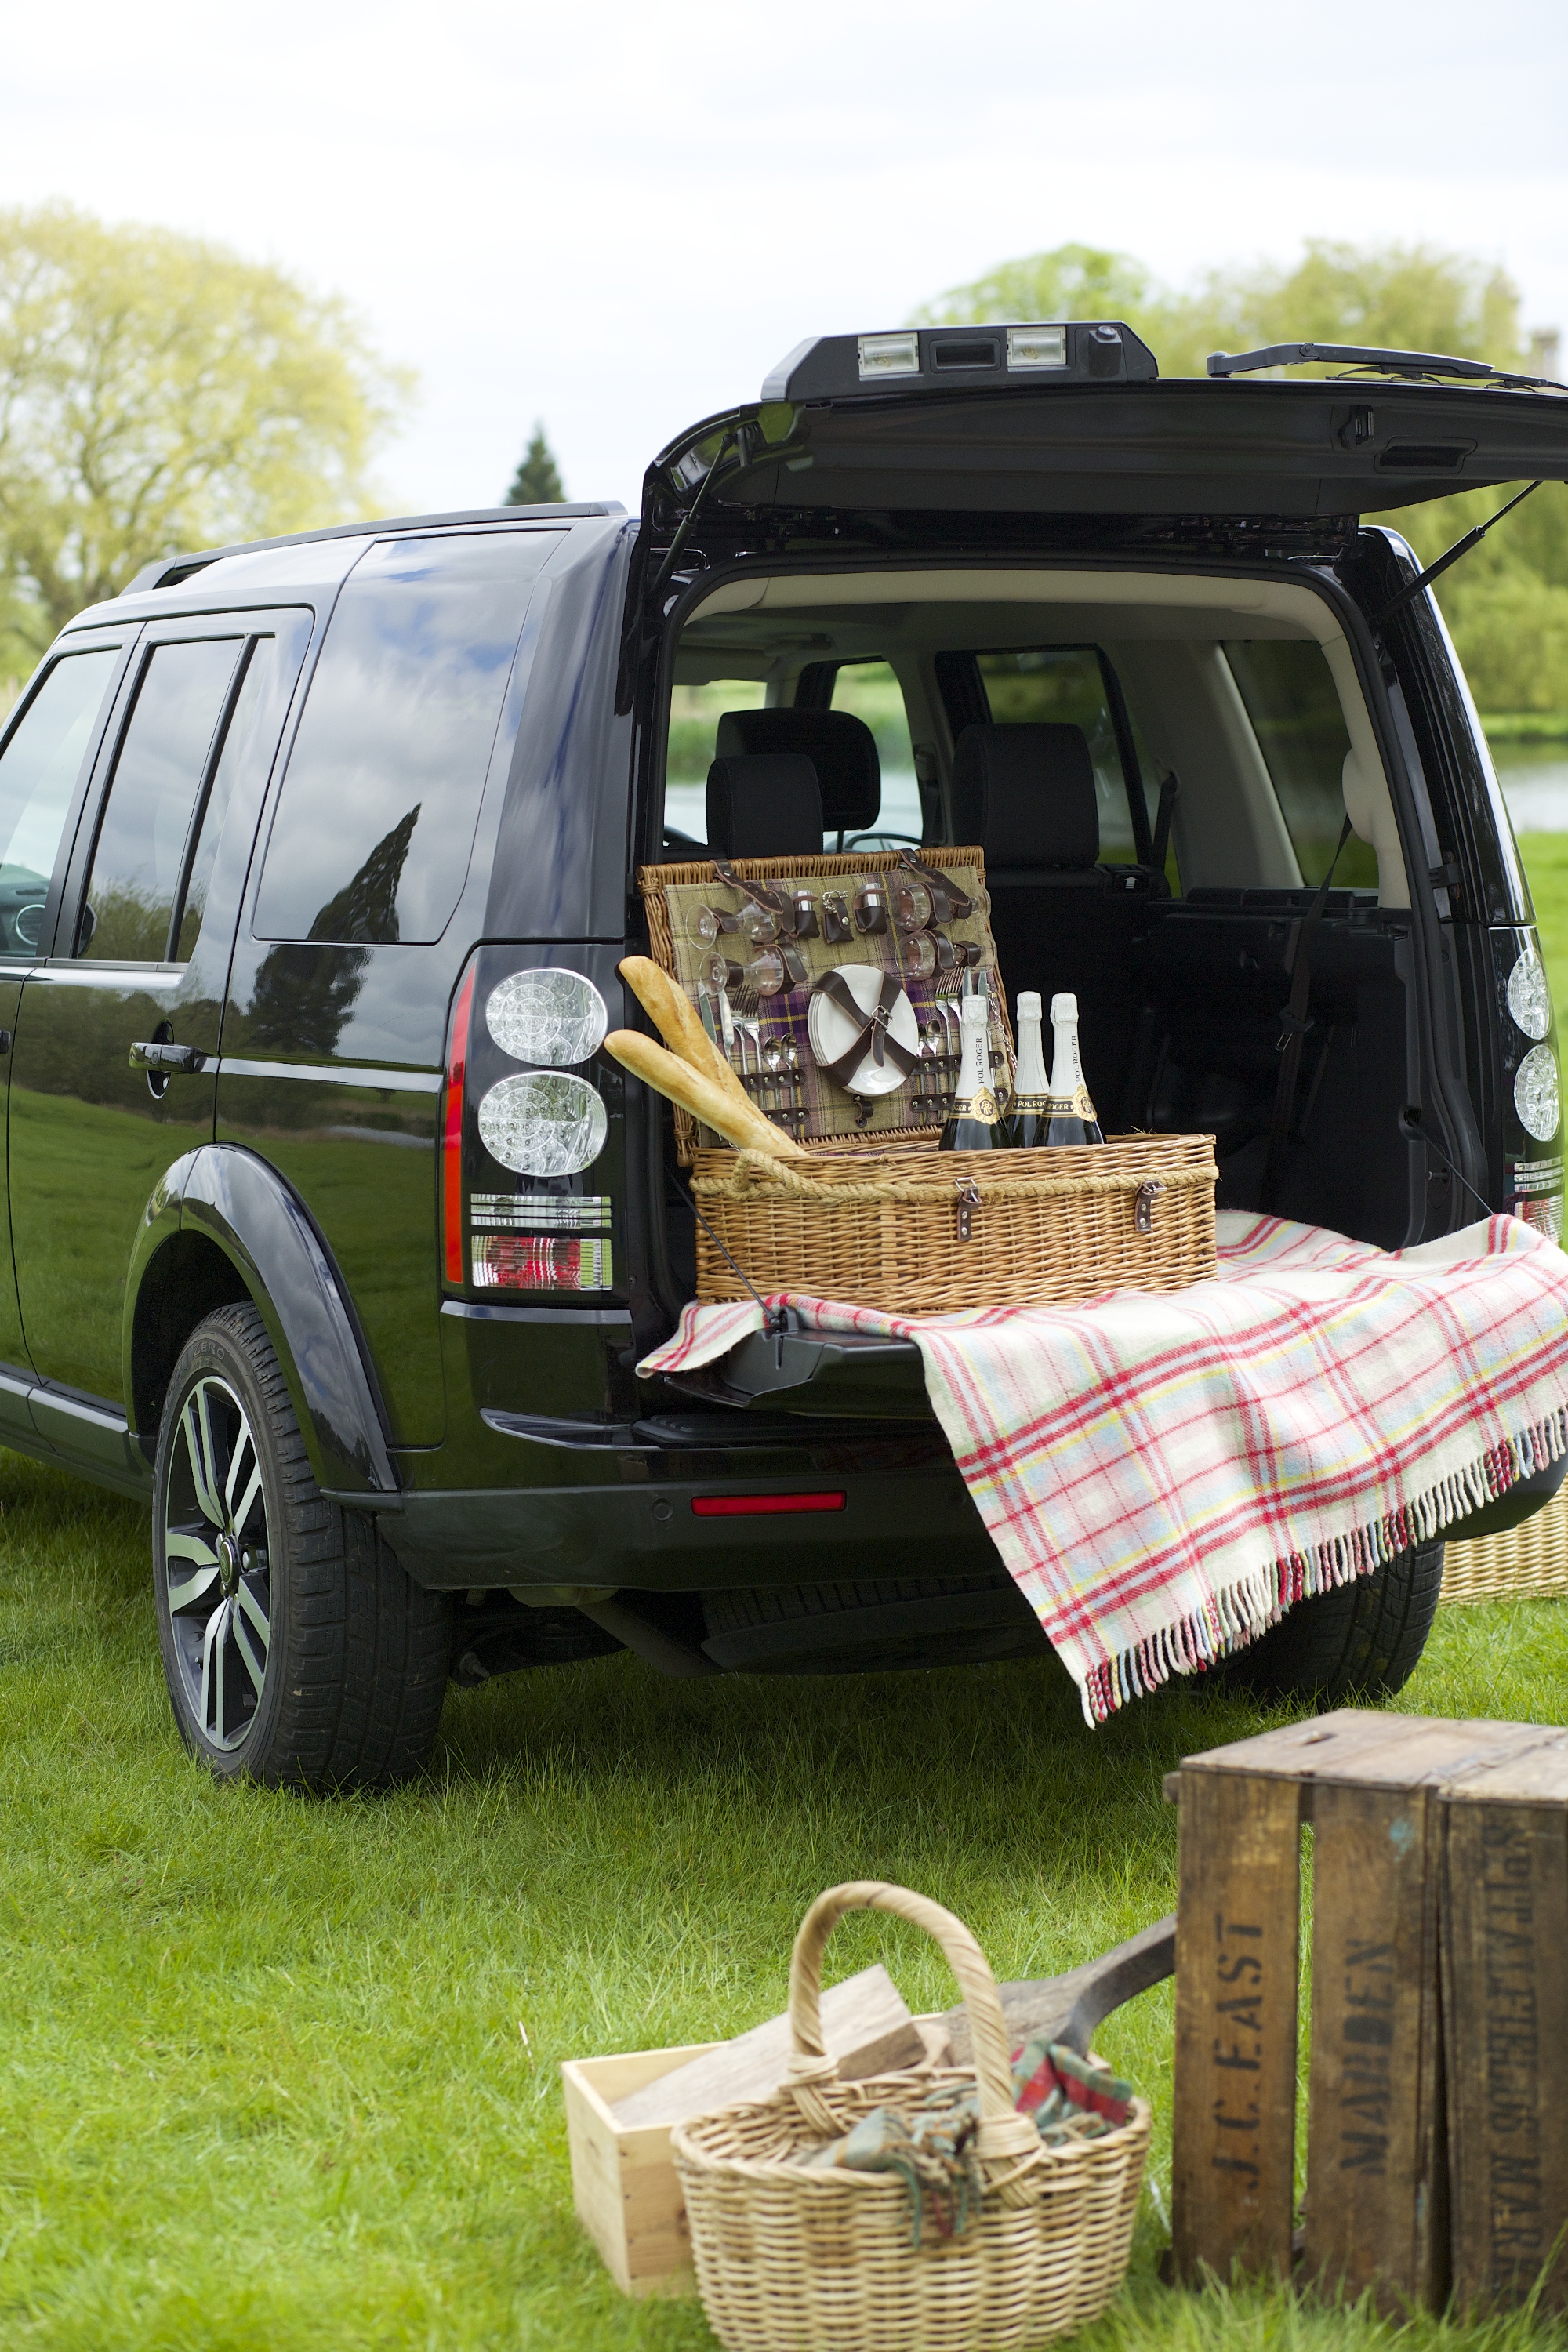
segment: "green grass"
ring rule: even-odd
[[[966,1916],[1004,1977],[1069,1967],[1172,1906],[1176,1821],[1160,1799],[1161,1775],[1184,1752],[1240,1736],[1270,1719],[1239,1699],[1203,1700],[1181,1686],[1089,1732],[1062,1673],[1045,1665],[857,1680],[671,1684],[627,1656],[451,1695],[428,1779],[389,1800],[319,1804],[213,1784],[181,1751],[162,1694],[142,1514],[42,1467],[0,1454],[0,2347],[68,2352],[479,2352],[479,2347],[697,2347],[711,2342],[696,2304],[628,2305],[612,2288],[574,2221],[556,2065],[563,2057],[716,2037],[782,2009],[793,1927],[821,1886],[857,1874],[902,1879]],[[1093,2352],[1310,2352],[1381,2344],[1387,2324],[1262,2289],[1180,2296],[1155,2280],[1168,2204],[1172,2009],[1166,1986],[1111,2020],[1099,2039],[1155,2101],[1156,2144],[1126,2296],[1082,2342]],[[1568,1610],[1525,1603],[1445,1612],[1404,1707],[1568,1722]],[[895,1923],[863,1921],[834,1939],[830,1974],[884,1953],[915,2006],[944,2006],[951,1995],[933,1953]],[[1524,841],[1553,980],[1568,986],[1568,837]],[[1509,2352],[1548,2333],[1518,2319],[1486,2329],[1417,2322],[1411,2352]]]
[[[844,1876],[888,1875],[929,1891],[969,1918],[1005,1977],[1068,1967],[1172,1906],[1176,1831],[1160,1780],[1175,1759],[1268,1720],[1247,1704],[1175,1690],[1091,1733],[1055,1664],[826,1683],[665,1683],[629,1656],[451,1695],[430,1777],[390,1800],[315,1803],[212,1783],[180,1750],[161,1691],[142,1515],[39,1465],[0,1458],[0,2345],[228,2352],[230,2347],[700,2347],[710,2340],[695,2303],[631,2305],[616,2295],[574,2222],[556,2064],[564,2056],[710,2038],[780,2010],[793,1926],[817,1889]],[[1112,2020],[1100,2040],[1156,2102],[1158,2135],[1128,2298],[1089,2340],[1096,2347],[1371,2342],[1381,2325],[1261,2292],[1187,2299],[1159,2287],[1152,2272],[1168,2206],[1171,2008],[1167,1986]],[[1447,1613],[1404,1704],[1419,1710],[1568,1718],[1568,1612],[1524,1604]],[[946,2005],[942,1965],[910,1930],[864,1921],[834,1940],[832,1972],[883,1952],[915,2005]],[[1481,2349],[1502,2336],[1422,2324],[1412,2340]]]

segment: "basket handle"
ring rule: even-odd
[[[816,1898],[799,1928],[792,1955],[788,2011],[795,2054],[790,2074],[805,2081],[830,2069],[820,2024],[821,1959],[833,1927],[847,1912],[859,1909],[886,1910],[921,1927],[940,1944],[963,1992],[970,2027],[979,2093],[979,2152],[994,2159],[1037,2152],[1040,2144],[1035,2124],[1015,2111],[1007,2029],[994,1975],[980,1946],[963,1922],[939,1904],[899,1885],[882,1882],[850,1882],[827,1890]]]

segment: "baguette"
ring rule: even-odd
[[[683,989],[664,969],[648,958],[632,955],[621,961],[618,971],[660,1032],[667,1047],[748,1109],[754,1107],[727,1057],[709,1035]]]
[[[713,1080],[639,1033],[623,1030],[612,1032],[605,1040],[605,1050],[637,1077],[687,1110],[738,1149],[754,1149],[783,1159],[809,1158],[810,1154],[780,1129],[769,1122],[742,1094],[738,1101]]]

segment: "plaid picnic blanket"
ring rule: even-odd
[[[1568,1255],[1521,1221],[1502,1214],[1412,1250],[1386,1253],[1321,1229],[1233,1213],[1218,1217],[1219,1276],[1171,1296],[1116,1291],[1078,1308],[993,1309],[916,1319],[796,1296],[779,1298],[815,1328],[910,1338],[921,1347],[931,1404],[998,1551],[1079,1685],[1090,1723],[1178,1673],[1194,1671],[1258,1635],[1295,1601],[1366,1573],[1404,1548],[1426,1539],[1568,1451]],[[759,1305],[688,1306],[677,1335],[643,1362],[644,1375],[710,1362],[764,1320]]]

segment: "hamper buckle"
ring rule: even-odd
[[[973,1213],[982,1205],[982,1196],[973,1178],[954,1179],[957,1196],[955,1213],[957,1240],[961,1243],[967,1243],[973,1238]]]
[[[1151,1180],[1143,1182],[1140,1187],[1135,1198],[1135,1230],[1141,1235],[1151,1235],[1154,1199],[1166,1188],[1162,1182]]]

